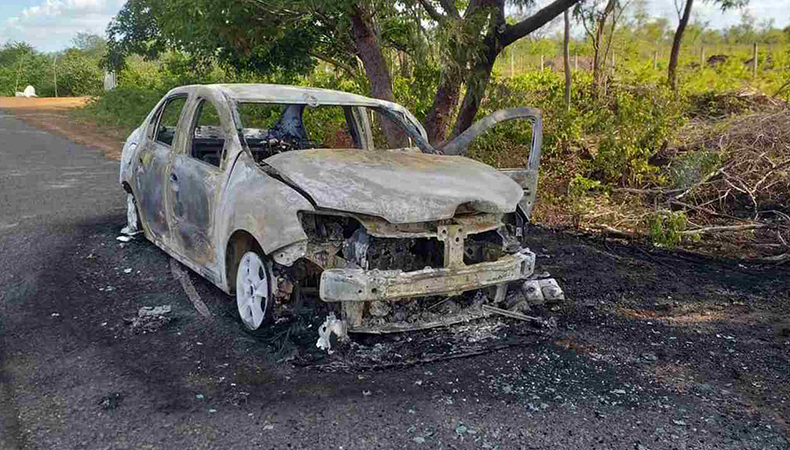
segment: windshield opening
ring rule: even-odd
[[[357,106],[341,105],[321,105],[314,107],[304,104],[237,103],[240,130],[257,161],[287,151],[314,149],[338,149],[383,150],[410,147],[415,144],[410,132],[406,130],[406,126],[392,114],[383,113],[380,109]]]

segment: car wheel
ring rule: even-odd
[[[254,251],[249,251],[242,256],[238,268],[236,278],[236,297],[238,312],[244,326],[249,330],[257,330],[264,324],[271,321],[274,303],[272,292],[272,281],[271,273],[265,262],[265,258]]]

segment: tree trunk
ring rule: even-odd
[[[544,7],[528,18],[513,25],[506,25],[505,16],[504,0],[497,0],[492,2],[499,8],[489,24],[489,28],[483,40],[483,54],[470,72],[464,70],[463,81],[466,87],[466,93],[458,113],[451,137],[457,136],[466,130],[473,122],[478,111],[489,83],[495,61],[500,52],[509,45],[541,27],[578,2],[580,0],[556,0]]]
[[[683,35],[684,32],[691,14],[693,0],[686,0],[685,7],[674,36],[670,57],[668,69],[668,82],[673,90],[677,90],[677,75],[676,71],[678,62],[678,58]]]
[[[462,105],[461,105],[451,137],[454,137],[460,134],[472,125],[483,98],[493,70],[494,63],[496,56],[492,58],[487,58],[487,61],[481,61],[476,65],[467,79],[466,84],[467,88]]]
[[[565,9],[564,16],[564,31],[563,54],[565,77],[565,89],[564,91],[565,97],[566,108],[569,112],[571,105],[571,88],[572,78],[570,66],[570,55],[569,51],[570,35],[570,26],[569,11]]]
[[[604,68],[606,64],[605,54],[602,55],[602,42],[606,22],[608,18],[614,10],[616,0],[609,0],[602,14],[598,19],[596,26],[596,31],[593,44],[594,48],[593,71],[593,82],[596,95],[602,93],[603,89],[605,74]]]
[[[372,22],[369,15],[361,9],[357,3],[351,6],[350,16],[352,25],[352,32],[357,54],[361,61],[371,85],[371,97],[393,102],[394,98],[391,75]],[[381,125],[388,147],[393,148],[398,148],[406,146],[407,140],[405,135],[398,126],[387,120],[382,120]]]
[[[447,68],[447,71],[443,74],[442,81],[438,88],[431,107],[426,116],[424,125],[427,133],[429,141],[432,145],[437,146],[441,144],[445,139],[447,130],[449,126],[454,110],[458,103],[462,81],[460,74],[455,69]]]

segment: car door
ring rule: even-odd
[[[166,244],[170,240],[169,226],[166,214],[166,181],[167,171],[173,148],[178,139],[176,131],[184,111],[187,98],[186,93],[167,98],[154,116],[148,128],[144,146],[137,154],[137,159],[134,175],[136,199],[143,222],[146,226],[152,238]]]
[[[224,156],[226,138],[218,106],[212,99],[197,97],[190,104],[190,119],[184,134],[184,144],[174,153],[172,165],[168,170],[168,218],[170,222],[170,229],[180,253],[192,262],[206,271],[211,272],[216,261],[216,244],[213,239],[214,215],[219,186],[222,180],[221,162]]]

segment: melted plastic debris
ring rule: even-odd
[[[334,353],[331,349],[331,337],[333,333],[336,337],[336,342],[345,342],[348,340],[347,329],[347,325],[345,321],[337,319],[334,313],[330,313],[323,324],[319,328],[319,338],[316,344],[317,347],[330,353]]]

